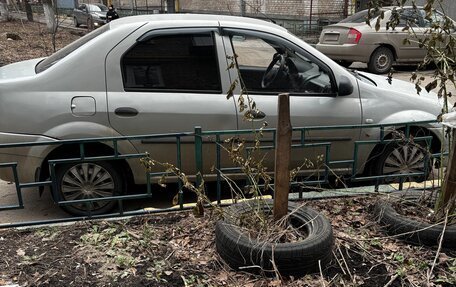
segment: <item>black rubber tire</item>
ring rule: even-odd
[[[74,163],[58,165],[56,167],[56,178],[59,192],[63,200],[69,199],[64,190],[63,185],[64,176],[72,169],[74,170],[85,164],[89,165],[93,167],[100,168],[101,173],[98,171],[95,178],[93,178],[94,181],[98,180],[102,176],[107,175],[111,180],[113,187],[108,189],[105,192],[105,188],[101,189],[97,189],[97,192],[102,192],[107,196],[113,196],[122,194],[123,184],[123,178],[118,170],[111,163],[104,161],[100,162],[80,163]],[[81,216],[96,215],[108,213],[110,211],[117,205],[117,201],[99,201],[93,203],[93,207],[89,212],[88,206],[84,204],[78,205],[62,205],[61,208],[65,211],[72,215]],[[66,179],[67,185],[71,189],[78,189],[77,183],[81,181],[73,177],[74,173],[70,176],[69,174],[71,183]],[[99,181],[99,184],[106,185],[107,182],[105,178],[103,181]],[[92,173],[95,169],[89,167]],[[96,195],[92,197],[101,197]],[[73,198],[77,200],[82,198]]]
[[[378,48],[372,53],[372,54],[369,60],[368,67],[369,72],[377,74],[384,74],[389,72],[391,68],[394,61],[394,57],[393,53],[389,48],[382,46]]]
[[[350,67],[353,63],[352,61],[341,60],[336,62],[338,63],[338,64],[346,68]]]
[[[332,228],[328,219],[316,211],[308,207],[304,206],[299,207],[297,203],[290,202],[288,209],[290,214],[290,220],[295,222],[298,221],[300,225],[305,224],[305,228],[308,235],[303,241],[287,243],[278,243],[273,245],[270,243],[260,243],[254,239],[250,238],[239,230],[237,220],[238,216],[227,216],[223,219],[218,221],[216,225],[216,248],[218,252],[228,265],[235,269],[248,266],[261,266],[255,268],[243,269],[241,270],[257,273],[263,272],[267,274],[273,270],[273,266],[270,260],[273,258],[278,271],[283,275],[291,275],[298,276],[319,271],[319,260],[322,269],[324,269],[330,261],[332,256],[333,234]],[[247,213],[252,209],[251,202],[242,202],[229,207],[226,214],[235,214],[241,216]],[[264,208],[266,212],[270,210],[272,205],[272,200],[268,200]]]
[[[392,235],[397,235],[404,234],[399,237],[408,242],[417,245],[438,246],[443,229],[443,225],[434,225],[427,223],[414,220],[398,213],[396,211],[391,200],[378,200],[374,206],[374,214],[379,224],[385,227],[387,234]],[[451,225],[446,227],[442,243],[442,247],[446,248],[455,249],[456,247],[456,225]],[[405,195],[402,197],[410,201],[411,200],[417,200],[420,196],[414,193]]]
[[[73,21],[75,27],[79,27],[80,25],[78,22],[77,18],[75,17],[74,16]]]
[[[396,149],[401,149],[404,145],[404,143],[398,142],[393,142],[386,145],[381,146],[377,151],[377,153],[370,158],[369,163],[369,169],[368,173],[370,176],[385,175],[384,167],[387,160],[393,153]],[[432,163],[429,157],[427,161],[426,173],[424,176],[410,177],[405,177],[403,181],[411,181],[422,182],[429,177],[429,175],[432,169]],[[400,182],[399,178],[395,179],[390,179],[386,178],[383,182],[387,183]],[[420,149],[417,143],[417,152],[420,152],[425,157],[424,151]],[[411,173],[413,170],[404,170],[404,173]],[[416,171],[424,171],[425,159],[423,165],[423,169],[419,169]],[[386,172],[387,175],[391,173]],[[413,148],[413,145],[410,147]]]

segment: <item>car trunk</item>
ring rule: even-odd
[[[348,35],[350,28],[356,28],[356,27],[365,25],[365,23],[337,23],[337,24],[326,26],[323,30],[320,36],[319,41],[321,44],[328,44],[341,45],[346,43],[347,41]]]

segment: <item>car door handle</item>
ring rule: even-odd
[[[138,110],[135,109],[130,107],[121,107],[116,109],[115,110],[115,114],[119,116],[128,117],[133,117],[139,114]]]

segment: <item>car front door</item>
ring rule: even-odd
[[[232,130],[236,128],[235,100],[227,100],[226,93],[230,85],[226,58],[221,39],[216,28],[208,28],[152,30],[148,31],[140,30],[115,47],[109,54],[106,61],[108,109],[110,123],[121,135],[145,135],[150,134],[192,132],[198,125],[204,130]],[[176,164],[176,137],[140,140],[132,142],[140,152],[149,152],[152,158],[158,161]],[[194,138],[182,137],[182,162],[184,171],[189,174],[194,172]],[[205,144],[204,162],[208,170],[214,164],[215,150],[212,144]]]
[[[268,123],[268,127],[275,127],[278,119],[278,93],[290,93],[291,123],[293,127],[327,126],[342,125],[357,125],[361,123],[361,108],[358,90],[354,89],[352,94],[345,96],[337,96],[337,87],[334,75],[329,66],[300,47],[282,38],[270,34],[248,31],[240,29],[226,29],[224,39],[226,47],[231,47],[231,53],[236,56],[240,76],[244,92],[242,96],[251,98],[255,103],[257,111],[253,120],[245,120],[241,113],[239,121],[241,128],[248,129],[253,126],[260,128],[264,121]],[[348,129],[344,130],[330,130],[308,131],[303,135],[295,132],[293,138],[294,144],[298,144],[302,136],[306,137],[306,143],[331,143],[331,151],[328,160],[342,160],[351,159],[353,155],[353,144],[355,140],[359,139],[360,133],[359,129]],[[323,169],[326,158],[325,148],[316,146],[304,148],[295,147],[292,151],[292,168],[304,165],[308,168],[318,170]],[[342,168],[349,168],[348,164],[340,164],[330,167],[335,169]],[[271,138],[266,137],[262,139],[269,146]],[[271,155],[267,159],[274,159],[273,150]],[[237,74],[235,70],[233,77]]]

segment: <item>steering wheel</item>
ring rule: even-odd
[[[301,80],[300,86],[303,87],[307,85],[310,80],[311,82],[311,80],[319,77],[320,75],[321,77],[321,72],[314,74],[312,74],[302,79]]]
[[[275,53],[271,62],[267,68],[262,78],[261,85],[262,88],[266,88],[270,86],[274,81],[279,73],[282,73],[285,67],[285,58],[282,54],[276,53],[276,55]],[[276,64],[279,64],[279,67],[277,69],[273,69]]]

